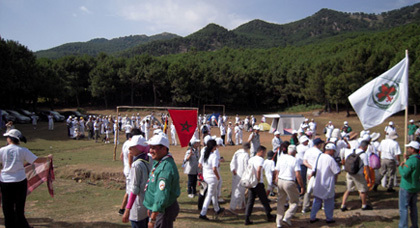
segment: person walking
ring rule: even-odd
[[[300,173],[300,164],[295,157],[296,153],[296,145],[288,145],[288,154],[284,154],[280,160],[276,164],[274,177],[273,179],[275,183],[277,181],[278,194],[277,201],[277,212],[276,223],[278,228],[282,226],[281,222],[283,222],[290,226],[292,225],[291,218],[296,212],[298,206],[299,198],[299,194],[303,195],[305,190]],[[284,206],[288,197],[289,201],[289,208],[285,213]],[[301,186],[300,190],[299,192],[297,187],[296,182]]]
[[[145,199],[143,203],[145,207],[149,210],[149,220],[148,227],[161,228],[173,228],[173,223],[178,215],[179,211],[179,205],[176,199],[180,196],[179,176],[178,169],[170,152],[169,154],[169,140],[163,135],[154,135],[147,143],[150,147],[149,153],[154,161],[153,167],[146,185]]]
[[[340,168],[337,162],[335,161],[334,156],[336,150],[336,146],[332,143],[327,143],[325,146],[325,152],[319,156],[318,164],[316,166],[316,174],[314,188],[313,192],[314,198],[313,204],[310,216],[310,223],[313,223],[317,221],[316,214],[321,208],[322,202],[324,205],[324,210],[327,224],[335,223],[335,220],[333,218],[334,204],[335,190],[335,186],[338,176],[340,172]]]
[[[246,218],[245,221],[245,225],[250,225],[254,223],[250,219],[253,210],[255,199],[258,196],[263,206],[267,217],[267,221],[271,221],[274,217],[271,213],[272,210],[269,204],[264,185],[263,174],[263,168],[264,158],[266,154],[266,148],[263,146],[259,146],[256,151],[256,155],[250,158],[247,165],[251,165],[256,172],[258,183],[254,188],[249,188],[248,199],[245,214]]]
[[[48,116],[48,130],[54,130],[54,118],[52,114],[50,113]]]
[[[0,176],[0,185],[2,197],[2,206],[4,217],[4,223],[7,228],[12,227],[26,228],[30,227],[25,217],[24,211],[27,193],[27,182],[24,165],[25,162],[31,163],[41,163],[51,161],[52,155],[42,158],[35,155],[28,149],[20,146],[20,142],[26,142],[26,139],[19,130],[13,129],[3,135],[6,139],[8,145],[0,148],[0,163],[2,163],[2,168]]]
[[[253,132],[249,135],[248,142],[251,146],[250,151],[250,155],[251,157],[255,156],[256,152],[260,145],[260,139],[259,130],[260,130],[259,126],[253,126]]]
[[[206,214],[211,201],[212,202],[215,213],[219,214],[225,210],[219,207],[218,198],[217,193],[218,195],[218,184],[220,177],[220,175],[218,171],[219,161],[215,152],[217,148],[216,140],[211,139],[207,142],[207,146],[205,149],[203,159],[203,173],[204,181],[208,184],[207,193],[198,219],[209,220]]]
[[[250,144],[248,143],[243,144],[243,148],[236,151],[233,156],[230,165],[230,169],[232,173],[232,186],[230,206],[229,210],[233,212],[237,209],[241,210],[245,208],[245,188],[239,184],[243,173],[248,165],[249,155]]]
[[[420,191],[420,157],[419,153],[420,145],[417,141],[412,141],[408,144],[404,146],[407,147],[407,152],[405,156],[406,161],[401,163],[399,167],[399,171],[401,176],[401,183],[399,193],[399,211],[400,215],[399,228],[403,228],[408,227],[408,210],[410,210],[410,217],[412,228],[418,228],[418,219],[417,200],[418,194]]]
[[[410,143],[411,141],[415,140],[414,136],[416,131],[418,127],[418,126],[414,124],[414,120],[412,118],[409,122],[408,129],[408,139]]]
[[[184,173],[188,175],[188,183],[187,190],[188,196],[189,198],[193,198],[196,194],[197,179],[198,171],[199,148],[200,144],[200,140],[197,138],[193,137],[190,141],[189,146],[190,144],[190,147],[187,151],[184,158]]]

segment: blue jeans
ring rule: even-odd
[[[408,210],[410,207],[410,217],[412,225],[411,228],[418,228],[418,217],[417,202],[417,193],[410,193],[406,190],[402,188],[400,188],[399,193],[399,211],[400,215],[399,228],[407,228],[408,226]]]
[[[327,221],[331,221],[333,220],[334,202],[334,197],[327,199],[323,200],[315,196],[314,197],[313,203],[310,215],[310,219],[315,221],[317,212],[321,209],[322,203],[323,201],[324,203],[324,210],[326,218]]]
[[[147,216],[146,218],[140,221],[134,221],[130,220],[132,228],[146,228],[148,227],[148,223],[149,219]]]

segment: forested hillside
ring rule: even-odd
[[[311,16],[298,21],[283,25],[275,24],[259,20],[254,20],[242,25],[235,29],[230,31],[216,24],[210,24],[198,31],[186,37],[181,37],[171,34],[162,34],[150,37],[144,36],[136,36],[124,37],[111,40],[97,39],[84,43],[83,42],[66,44],[47,50],[36,52],[37,57],[57,58],[68,55],[81,55],[85,54],[96,57],[101,52],[111,55],[129,57],[141,54],[147,54],[155,56],[159,56],[171,54],[185,53],[191,50],[196,51],[212,51],[219,50],[225,47],[234,48],[262,48],[285,47],[288,45],[302,45],[315,43],[323,39],[352,32],[378,31],[420,21],[420,3],[415,5],[379,14],[349,13],[340,12],[328,9],[323,9]]]
[[[348,107],[347,97],[366,82],[383,73],[403,58],[407,48],[410,56],[410,105],[417,105],[420,101],[420,26],[417,22],[383,31],[371,32],[356,32],[339,35],[311,44],[263,49],[236,49],[225,47],[217,51],[204,51],[190,50],[185,53],[158,57],[146,54],[134,56],[130,58],[101,54],[96,57],[84,56],[68,56],[55,60],[35,58],[34,54],[16,42],[0,40],[0,72],[4,86],[0,93],[2,100],[0,108],[12,108],[20,106],[39,106],[39,103],[53,107],[58,106],[76,106],[155,105],[187,106],[200,107],[204,104],[224,104],[231,110],[278,110],[300,104],[321,104],[331,108]],[[215,26],[215,31],[222,31]]]

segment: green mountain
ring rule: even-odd
[[[260,20],[254,20],[240,26],[235,29],[230,31],[216,24],[210,24],[198,31],[186,37],[182,37],[167,33],[150,37],[144,36],[133,36],[120,38],[111,40],[97,39],[84,43],[77,43],[65,44],[61,46],[44,51],[35,52],[38,57],[42,57],[55,58],[67,55],[76,54],[86,54],[94,56],[101,52],[128,57],[146,53],[152,55],[157,56],[180,53],[184,53],[190,51],[213,51],[218,50],[224,47],[237,48],[258,48],[263,49],[275,47],[284,47],[290,45],[302,45],[314,43],[324,39],[350,33],[354,34],[360,32],[378,31],[396,27],[411,23],[420,23],[420,3],[414,5],[391,11],[378,14],[352,13],[340,12],[328,9],[322,9],[313,15],[298,21],[281,25],[267,22]]]
[[[78,42],[63,44],[63,45],[46,50],[38,51],[35,53],[37,57],[42,58],[42,57],[49,58],[58,58],[69,55],[86,55],[95,56],[102,52],[109,54],[116,54],[124,50],[130,49],[137,46],[149,43],[153,41],[163,40],[167,40],[179,37],[178,35],[167,33],[162,33],[154,36],[138,35],[128,36],[124,37],[116,38],[109,40],[102,38],[93,39],[87,42]]]

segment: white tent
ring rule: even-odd
[[[279,131],[281,135],[286,135],[284,134],[290,135],[292,131],[293,130],[297,130],[299,129],[301,124],[305,119],[306,118],[302,115],[274,114],[265,114],[263,115],[266,119],[270,118],[273,119],[270,130],[269,132],[272,133],[277,130],[278,131]]]

